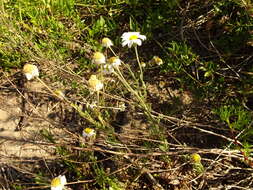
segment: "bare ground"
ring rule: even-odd
[[[210,112],[207,105],[199,104],[189,92],[184,92],[172,89],[168,83],[157,79],[157,82],[148,85],[149,94],[153,109],[158,112],[168,113],[174,110],[174,114],[180,117],[169,117],[160,123],[165,129],[167,136],[167,141],[170,148],[168,152],[162,152],[158,149],[144,149],[143,143],[163,143],[154,139],[147,130],[151,127],[145,123],[145,119],[137,113],[128,118],[132,122],[126,122],[120,127],[120,132],[115,128],[115,134],[120,142],[119,147],[108,144],[107,137],[101,132],[92,147],[99,155],[103,155],[101,159],[107,159],[122,154],[121,149],[127,151],[121,159],[109,159],[110,162],[101,162],[107,171],[119,174],[118,178],[126,183],[133,178],[124,168],[131,167],[140,172],[140,180],[144,184],[132,182],[126,189],[171,189],[175,190],[194,189],[253,189],[253,169],[244,163],[243,155],[238,150],[226,149],[223,145],[234,143],[225,127],[214,127],[221,124],[214,121],[210,122]],[[43,85],[34,81],[20,84],[16,79],[7,77],[1,85],[0,100],[0,158],[1,172],[0,179],[3,189],[8,189],[10,182],[17,182],[16,178],[23,182],[27,180],[26,175],[36,177],[33,172],[43,167],[53,178],[55,174],[50,164],[55,158],[55,147],[43,137],[45,129],[54,135],[55,143],[60,143],[66,140],[71,142],[72,132],[80,132],[80,125],[73,122],[76,113],[71,111],[69,107],[51,97]],[[201,154],[205,171],[200,176],[192,172],[192,166],[183,158],[187,155],[196,152]],[[167,163],[159,159],[163,156],[169,156],[171,161]],[[144,158],[148,159],[145,165],[140,160]]]

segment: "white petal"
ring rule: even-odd
[[[137,45],[141,46],[142,42],[140,39],[136,39],[135,42]]]
[[[120,37],[123,39],[129,39],[130,36],[134,35],[139,36],[139,32],[127,32],[123,33],[124,34]]]
[[[67,182],[65,175],[61,176],[59,176],[60,178],[61,184],[64,186]]]
[[[131,48],[134,42],[133,41],[129,41],[128,46],[130,48]]]
[[[146,36],[144,35],[139,35],[139,38],[143,40],[146,40]]]
[[[120,59],[118,59],[112,63],[112,64],[113,67],[117,67],[122,64],[121,63]]]
[[[57,187],[51,187],[51,190],[62,190],[64,188],[60,186]]]
[[[103,87],[103,83],[100,83],[96,85],[95,89],[96,91],[100,91]]]
[[[122,44],[123,47],[127,45],[128,43],[128,41],[123,41]]]
[[[27,79],[27,80],[31,80],[33,77],[33,75],[29,73],[25,73],[25,75]]]
[[[130,36],[134,35],[139,36],[140,34],[140,32],[128,32],[132,34]]]
[[[39,77],[39,71],[38,70],[34,70],[33,75],[35,77]]]
[[[130,33],[126,32],[122,34],[121,38],[123,39],[128,37],[130,35],[128,34]]]

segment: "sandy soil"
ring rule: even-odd
[[[41,118],[46,118],[49,113],[52,112],[49,105],[38,102],[38,100],[32,100],[31,97],[32,92],[36,90],[42,93],[47,93],[40,84],[36,82],[29,82],[25,87],[27,91],[24,93],[20,93],[15,90],[2,90],[0,93],[0,157],[1,163],[11,161],[10,157],[11,158],[19,159],[25,158],[27,159],[36,157],[39,158],[44,158],[49,156],[53,152],[53,148],[47,145],[43,145],[44,141],[41,137],[40,131],[44,129],[50,130],[50,131],[54,130],[51,125],[46,121]],[[22,130],[17,130],[20,126]],[[56,129],[59,133],[60,129]]]

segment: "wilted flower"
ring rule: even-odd
[[[122,45],[123,47],[127,45],[128,45],[129,48],[133,47],[131,46],[136,44],[140,46],[142,45],[142,41],[146,40],[146,36],[145,35],[141,35],[139,32],[126,32],[121,36],[122,40]]]
[[[88,84],[92,89],[92,90],[96,91],[100,91],[103,87],[103,83],[99,80],[97,79],[96,75],[91,75],[90,79],[88,80]]]
[[[113,46],[113,42],[108,38],[106,37],[102,39],[102,46],[108,48],[112,46]]]
[[[112,65],[114,67],[119,67],[117,66],[121,65],[121,60],[117,57],[112,57],[108,59],[108,63]]]
[[[103,67],[103,71],[101,71],[105,74],[110,74],[114,72],[114,70],[113,66],[109,64],[105,64]]]
[[[94,138],[96,135],[96,131],[94,129],[90,128],[85,128],[82,133],[82,136],[85,138]]]
[[[27,79],[27,80],[31,80],[32,78],[40,76],[39,75],[39,71],[36,65],[30,64],[25,64],[23,68],[23,72]]]
[[[97,102],[95,101],[94,100],[91,104],[87,102],[86,107],[92,109],[97,106]]]
[[[141,64],[141,67],[144,67],[142,68],[146,67],[146,63],[145,62],[141,62],[140,66]]]
[[[65,94],[60,90],[59,89],[54,91],[57,96],[62,100],[65,98]]]
[[[191,154],[191,160],[194,173],[198,174],[198,175],[204,172],[204,168],[205,169],[201,162],[201,157],[198,153],[195,153]]]
[[[191,159],[193,163],[201,163],[201,157],[198,153],[194,153],[192,154],[191,155]]]
[[[63,175],[59,175],[59,176],[54,178],[51,182],[51,190],[62,190],[67,182],[65,175],[61,176]]]
[[[118,107],[120,111],[125,111],[126,107],[125,103],[123,102],[121,103],[120,103]]]
[[[106,59],[104,55],[105,54],[103,54],[100,52],[95,52],[92,59],[93,63],[98,64],[102,64],[106,63]]]
[[[158,56],[154,56],[151,61],[151,63],[157,64],[158,65],[162,65],[163,64],[163,60],[159,57]]]

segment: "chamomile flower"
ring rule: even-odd
[[[109,64],[105,64],[103,67],[103,72],[102,70],[103,74],[110,74],[114,72],[114,70],[113,66]]]
[[[113,42],[108,38],[106,37],[102,39],[102,46],[108,48],[112,46],[113,46]]]
[[[91,75],[90,79],[88,80],[88,84],[92,89],[92,90],[96,91],[100,91],[103,87],[103,84],[99,79],[98,80],[96,75]]]
[[[123,47],[127,45],[128,45],[129,48],[133,47],[131,46],[136,44],[139,46],[143,45],[142,44],[142,41],[146,40],[146,36],[144,35],[142,35],[138,32],[126,32],[121,36],[122,40],[122,45]]]
[[[94,129],[90,128],[85,128],[82,133],[82,136],[85,138],[94,138],[96,135],[96,131]]]
[[[159,66],[163,64],[163,60],[159,57],[158,56],[154,56],[151,61],[151,63],[153,63],[159,65]]]
[[[144,62],[142,62],[140,63],[141,67],[145,68],[146,67],[146,63]]]
[[[30,80],[34,78],[34,77],[38,77],[39,75],[39,71],[36,65],[30,64],[25,64],[23,68],[23,72],[25,76],[27,79],[28,80]]]
[[[121,65],[121,60],[117,57],[112,57],[108,59],[108,63],[110,64],[115,68]]]
[[[106,59],[103,53],[99,52],[95,52],[93,56],[92,61],[94,64],[99,64],[97,65],[104,64],[106,63]]]
[[[59,175],[59,176],[54,178],[51,182],[51,190],[63,190],[64,187],[67,182],[65,175],[61,176],[63,175]]]

